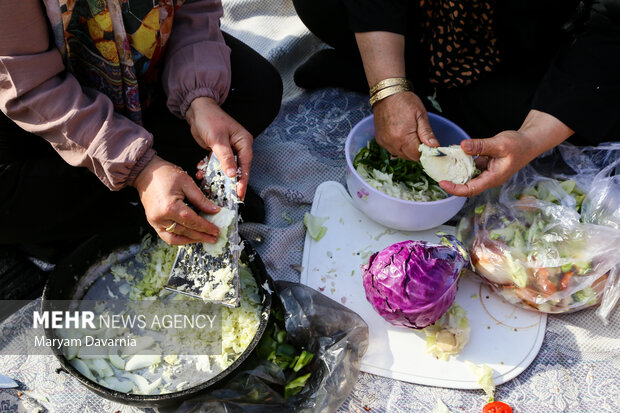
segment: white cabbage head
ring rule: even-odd
[[[438,182],[444,180],[452,182],[456,184],[464,184],[472,178],[477,172],[473,157],[464,153],[459,145],[453,145],[446,147],[430,147],[424,144],[420,144],[419,149],[421,154],[420,161],[425,172],[433,179]]]

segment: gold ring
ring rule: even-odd
[[[172,233],[176,227],[177,223],[175,222],[173,222],[169,227],[165,228],[165,232],[166,231],[170,233]]]

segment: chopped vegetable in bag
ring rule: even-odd
[[[577,148],[570,145],[563,145],[545,157],[522,169],[498,190],[487,191],[476,199],[458,225],[457,234],[467,247],[476,273],[509,302],[546,313],[560,313],[579,310],[601,303],[609,277],[617,281],[616,271],[620,263],[618,248],[620,244],[620,203],[617,195],[620,190],[620,183],[613,173],[620,163],[620,144],[611,144],[605,147],[591,148]],[[620,285],[610,289],[617,294]]]

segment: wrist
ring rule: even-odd
[[[137,175],[135,179],[132,184],[133,187],[137,189],[140,194],[143,189],[150,181],[153,175],[153,172],[161,165],[167,162],[158,156],[156,155],[151,158],[151,159]]]
[[[398,93],[413,91],[413,88],[410,82],[404,77],[393,77],[384,79],[374,84],[370,89],[370,97],[369,101],[371,108],[372,108],[380,101]]]
[[[405,37],[399,34],[379,31],[356,33],[355,35],[357,43],[362,59],[369,87],[384,79],[395,77],[406,77],[405,62]]]
[[[192,100],[186,113],[186,118],[187,122],[191,125],[195,121],[198,114],[206,110],[214,105],[219,107],[216,101],[210,97],[202,96],[196,98]]]
[[[528,144],[537,155],[553,148],[567,139],[575,132],[557,118],[547,113],[535,110],[531,110],[528,114],[522,125],[518,130],[525,138]]]

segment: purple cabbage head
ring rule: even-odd
[[[469,258],[464,246],[453,236],[444,234],[440,244],[434,244],[423,241],[406,241],[393,244],[371,256],[368,264],[362,266],[363,274],[363,282],[367,299],[380,316],[392,324],[417,329],[424,328],[438,320],[451,306],[456,296],[458,278],[462,270],[469,265]]]

